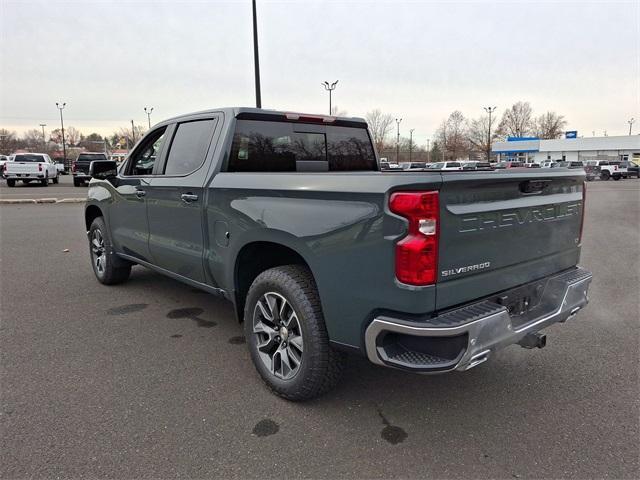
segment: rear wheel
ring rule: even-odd
[[[602,171],[600,176],[601,180],[608,181],[611,175],[610,172],[606,171]]]
[[[42,186],[46,186],[45,187],[49,185],[49,179],[47,175],[45,178],[41,180],[41,181]]]
[[[622,178],[621,175],[617,174],[614,174],[613,177],[614,181],[617,181],[621,179]]]
[[[297,265],[289,265],[270,269],[260,274],[253,283],[248,293],[244,312],[245,334],[253,363],[266,385],[276,394],[289,400],[297,401],[306,400],[319,396],[331,389],[339,379],[344,361],[344,355],[332,349],[324,321],[319,298],[313,277],[307,268]]]
[[[129,277],[132,265],[128,262],[120,258],[114,253],[111,241],[103,217],[97,217],[92,223],[89,232],[89,242],[92,267],[97,279],[103,284],[110,285],[125,282]]]
[[[59,182],[59,177],[57,173],[53,180],[54,185],[55,184],[58,184]]]
[[[74,177],[73,181],[74,187],[79,187],[80,185],[80,181],[78,179]]]
[[[7,179],[7,186],[10,187],[15,187],[15,179]]]

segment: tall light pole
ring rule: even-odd
[[[149,109],[146,107],[144,107],[144,111],[146,114],[148,118],[148,124],[149,130],[151,127],[151,123],[150,118],[151,114],[153,111],[154,107],[150,107]]]
[[[131,122],[132,128],[132,146],[135,146],[135,130],[134,121],[132,118]]]
[[[626,122],[629,124],[629,135],[633,134],[632,133],[632,126],[636,119],[632,118]]]
[[[326,81],[321,84],[325,87],[324,88],[329,92],[329,115],[332,115],[332,92],[336,87],[338,80],[334,81],[336,82],[330,83]]]
[[[45,131],[44,127],[48,125],[42,123],[38,125],[42,128],[43,145],[46,147],[46,142]]]
[[[395,121],[397,125],[397,133],[396,152],[396,163],[399,163],[399,159],[400,139],[400,131],[399,129],[402,118],[396,118]]]
[[[259,58],[258,42],[257,23],[256,0],[252,0],[253,22],[253,32],[254,54],[255,87],[256,97],[256,107],[261,109],[261,94],[260,81]]]
[[[409,161],[411,164],[412,158],[412,138],[414,129],[410,129],[410,135],[409,152]]]
[[[64,107],[65,109],[66,103],[62,103],[62,105],[61,105],[57,102],[56,101],[56,106],[59,110],[60,112],[61,126],[62,137],[63,151],[63,163],[66,168],[66,153],[65,136],[64,132],[63,111]]]
[[[485,111],[489,114],[488,130],[487,149],[486,153],[487,157],[487,162],[491,161],[490,160],[491,154],[491,134],[492,118],[492,114],[496,109],[497,107],[493,106],[495,107],[484,107]]]

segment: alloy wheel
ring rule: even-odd
[[[97,271],[101,275],[103,275],[106,267],[106,251],[104,238],[99,228],[92,231],[91,245],[92,257],[94,265]]]
[[[303,343],[302,332],[297,314],[286,298],[276,292],[267,292],[256,303],[253,316],[253,333],[256,337],[256,345],[259,357],[264,365],[275,377],[285,380],[289,380],[297,374],[303,361]]]

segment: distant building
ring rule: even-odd
[[[590,137],[543,140],[535,138],[510,138],[505,142],[495,142],[492,146],[492,152],[497,156],[499,161],[515,160],[540,163],[545,160],[585,161],[590,160],[632,160],[640,162],[640,135]]]

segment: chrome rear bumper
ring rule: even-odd
[[[492,352],[521,341],[526,335],[534,333],[554,323],[563,322],[574,315],[588,303],[588,289],[593,275],[586,270],[578,267],[543,280],[544,289],[535,307],[520,315],[512,315],[506,307],[490,300],[485,300],[450,311],[425,321],[418,322],[382,316],[375,318],[365,331],[365,343],[367,355],[370,361],[377,364],[429,373],[440,373],[453,370],[467,370],[487,360]]]

